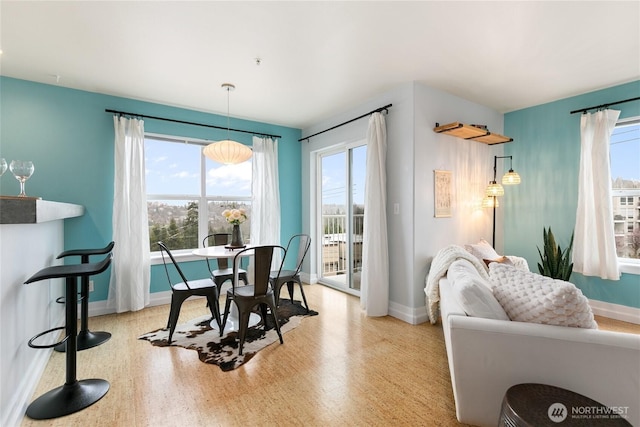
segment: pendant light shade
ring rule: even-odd
[[[486,189],[486,196],[492,197],[503,196],[504,194],[504,189],[501,184],[499,184],[495,181],[490,181],[490,182]]]
[[[499,207],[499,203],[497,197],[487,196],[485,196],[482,200],[482,205],[481,203],[482,208],[490,208]]]
[[[232,140],[223,140],[207,145],[203,150],[203,154],[210,159],[219,163],[226,164],[237,164],[245,161],[252,157],[252,150],[247,146]]]
[[[252,154],[251,148],[241,143],[229,139],[229,92],[235,89],[235,85],[228,83],[224,83],[221,87],[227,91],[227,139],[209,144],[203,150],[203,154],[210,159],[219,163],[226,164],[236,164],[241,163],[251,158]]]
[[[502,178],[502,184],[505,185],[515,185],[520,184],[521,180],[519,174],[512,169],[510,169],[508,173],[505,174]]]

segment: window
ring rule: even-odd
[[[610,156],[611,166],[614,226],[617,254],[619,258],[640,259],[640,165],[638,161],[640,157],[640,117],[630,119],[620,120],[617,124],[611,138]]]
[[[151,252],[158,252],[157,241],[164,241],[172,251],[194,249],[200,246],[206,235],[219,232],[231,232],[231,227],[222,216],[223,210],[231,208],[244,208],[250,217],[251,205],[251,187],[252,167],[251,160],[237,165],[225,165],[214,162],[202,155],[202,148],[209,142],[146,134],[145,139],[145,151],[146,179],[150,245]],[[244,239],[250,239],[250,228],[248,220],[241,227]]]

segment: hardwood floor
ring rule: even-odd
[[[110,382],[111,388],[105,397],[87,409],[59,419],[40,421],[25,418],[21,426],[221,426],[252,425],[271,426],[398,425],[459,426],[457,422],[441,325],[424,324],[413,326],[391,317],[368,318],[361,313],[358,298],[318,285],[305,285],[305,292],[312,308],[320,312],[318,316],[305,318],[300,326],[284,335],[284,345],[274,344],[259,352],[253,359],[237,370],[223,373],[217,366],[201,363],[195,351],[178,348],[159,348],[137,339],[138,335],[167,325],[168,306],[151,307],[136,313],[117,314],[90,318],[90,329],[110,331],[113,335],[110,341],[98,347],[78,353],[77,378],[103,378]],[[33,397],[63,384],[65,380],[65,354],[54,353]],[[208,313],[203,300],[189,300],[183,307],[180,318],[181,322]],[[640,326],[598,318],[601,328],[640,333]]]

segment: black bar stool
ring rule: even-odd
[[[77,336],[77,277],[83,278],[98,274],[106,270],[111,262],[111,253],[105,259],[97,263],[87,263],[83,264],[54,266],[42,269],[26,281],[25,284],[47,279],[58,278],[65,278],[65,304],[66,336],[61,342],[66,342],[66,381],[64,385],[51,390],[34,400],[27,408],[26,415],[34,419],[51,419],[71,414],[86,408],[99,400],[108,392],[110,385],[108,381],[101,379],[87,379],[79,381],[76,378]],[[63,328],[54,328],[34,336],[29,342],[29,346],[33,348],[47,348],[60,344],[44,345],[37,345],[33,343],[37,338],[45,334]]]
[[[77,351],[80,351],[97,346],[109,340],[112,335],[108,332],[91,332],[88,327],[89,281],[89,276],[83,276],[81,279],[81,290],[80,294],[81,312],[80,316],[81,320],[81,327],[77,337]],[[82,264],[89,263],[90,255],[103,255],[111,252],[114,246],[113,240],[106,247],[99,249],[80,249],[64,251],[56,257],[59,259],[70,256],[80,256]],[[53,349],[59,352],[64,352],[66,347],[66,343],[62,342]]]

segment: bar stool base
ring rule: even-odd
[[[110,385],[108,381],[100,379],[86,379],[70,384],[65,384],[49,391],[32,402],[27,408],[26,415],[33,419],[50,419],[65,416],[79,411],[86,408],[99,400],[108,392]]]
[[[102,344],[107,341],[111,338],[111,333],[101,331],[97,332],[85,331],[80,331],[77,336],[77,351],[85,350]],[[54,348],[55,351],[60,352],[65,352],[66,348],[66,342],[58,345]]]

